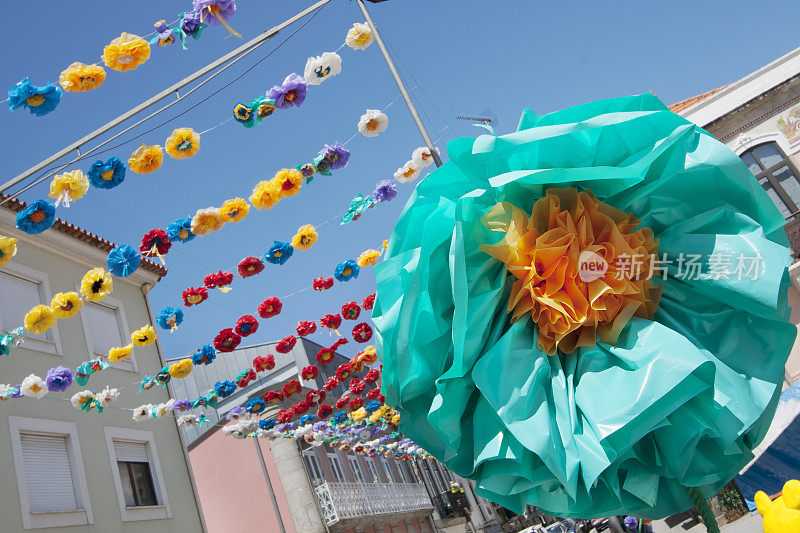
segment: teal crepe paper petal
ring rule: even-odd
[[[384,260],[375,267],[377,291],[373,314],[376,345],[383,364],[382,390],[388,404],[401,412],[400,430],[458,474],[476,480],[477,493],[520,514],[528,503],[556,516],[601,517],[623,514],[654,520],[693,507],[685,487],[694,487],[707,497],[717,493],[752,457],[752,449],[763,439],[774,413],[796,328],[788,321],[789,255],[783,217],[739,157],[705,131],[672,112],[654,96],[648,94],[593,102],[541,116],[524,110],[517,133],[456,139],[447,144],[449,161],[418,185],[390,237]],[[481,244],[494,244],[501,238],[482,224],[480,218],[498,202],[507,202],[529,212],[550,186],[591,189],[599,200],[637,217],[659,240],[658,253],[673,259],[682,254],[759,258],[758,277],[716,278],[706,267],[691,279],[677,279],[677,264],[665,264],[666,277],[655,280],[664,290],[653,321],[634,317],[614,345],[602,343],[550,357],[537,347],[537,328],[527,316],[512,324],[506,310],[512,280],[504,264],[479,250]]]

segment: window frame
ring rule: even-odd
[[[367,484],[366,479],[361,468],[360,460],[354,455],[347,455],[348,463],[353,474],[353,478],[355,483]]]
[[[372,483],[380,483],[382,482],[378,471],[378,467],[375,461],[375,458],[365,459],[369,473],[373,480]]]
[[[156,447],[153,433],[150,431],[104,426],[104,432],[109,455],[112,476],[117,495],[117,500],[122,521],[127,522],[135,521],[168,519],[172,517],[171,510]],[[130,507],[126,505],[124,493],[122,486],[114,444],[114,440],[146,444],[151,476],[158,505],[152,506],[140,506]]]
[[[110,296],[101,301],[95,302],[84,302],[84,307],[94,305],[106,308],[114,312],[119,329],[122,345],[123,346],[130,344],[130,332],[122,301]],[[82,325],[86,342],[87,350],[90,359],[101,356],[107,359],[108,353],[99,354],[95,351],[91,335],[88,319],[88,315],[83,308],[80,313]],[[135,349],[130,356],[117,362],[107,361],[112,368],[135,373],[138,373],[138,367],[135,356]],[[126,335],[129,342],[125,343]]]
[[[53,294],[50,287],[48,274],[33,268],[12,261],[3,267],[2,273],[33,283],[38,286],[40,304],[50,306]],[[23,328],[24,342],[21,347],[42,353],[63,357],[63,353],[57,323],[47,331],[52,335],[52,339],[43,340],[32,336]],[[9,331],[24,324],[3,324],[0,314],[0,331],[4,330]]]
[[[381,457],[381,463],[388,483],[392,483],[395,484],[399,482],[395,479],[395,475],[392,470],[388,459],[384,457]]]
[[[33,529],[94,524],[85,471],[78,437],[77,424],[70,422],[13,416],[9,416],[9,423],[12,451],[17,482],[22,520],[24,529]],[[28,434],[65,437],[76,498],[83,508],[74,511],[30,512],[30,502],[24,465],[21,438],[21,434]]]
[[[754,175],[757,181],[765,177],[781,200],[790,211],[787,221],[795,218],[800,212],[800,206],[795,203],[773,175],[774,172],[787,165],[800,184],[800,173],[792,160],[778,143],[773,140],[766,140],[757,144],[750,145],[737,156],[741,159],[747,155],[752,156],[762,169],[759,173]],[[763,163],[755,151],[759,147],[772,144],[782,156],[782,160],[772,166],[768,167]]]
[[[305,467],[314,486],[319,485],[325,482],[324,472],[312,448],[308,448],[301,453]]]
[[[335,480],[331,480],[338,483],[347,482],[341,459],[335,452],[326,452],[326,456],[327,456],[334,479]]]

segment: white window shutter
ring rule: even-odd
[[[86,314],[85,318],[91,339],[91,343],[95,354],[106,355],[111,347],[121,347],[129,343],[127,339],[123,342],[116,310],[102,305],[89,302],[85,302],[81,312]]]
[[[20,436],[30,512],[40,512],[73,511],[79,508],[66,440],[66,436],[57,436],[28,434],[22,433]]]
[[[4,329],[9,331],[23,325],[25,316],[29,310],[38,305],[42,304],[39,284],[4,272],[0,272],[0,317]],[[25,332],[35,338],[45,339],[49,338],[47,333],[35,335]]]
[[[117,461],[132,462],[140,462],[149,463],[146,443],[142,442],[122,441],[114,440],[113,443]]]

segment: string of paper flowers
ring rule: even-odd
[[[152,46],[165,47],[180,41],[183,49],[188,50],[188,38],[198,39],[208,25],[223,25],[233,36],[242,37],[230,27],[227,22],[236,12],[236,0],[193,0],[193,9],[178,16],[177,20],[169,24],[161,19],[154,24],[155,31],[144,37],[124,32],[104,47],[101,58],[105,66],[113,71],[126,72],[134,70],[149,60]],[[48,82],[45,86],[36,86],[26,77],[9,89],[7,102],[11,111],[22,108],[38,117],[46,115],[52,111],[59,105],[63,92],[76,93],[92,91],[100,87],[105,82],[106,72],[103,66],[94,63],[88,65],[81,62],[74,62],[59,74],[58,84]],[[151,40],[146,40],[151,35],[155,35]]]

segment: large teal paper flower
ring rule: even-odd
[[[520,513],[528,503],[556,516],[602,517],[623,514],[656,519],[692,507],[686,488],[695,487],[708,497],[718,491],[752,458],[751,450],[762,440],[773,416],[796,328],[787,321],[788,257],[782,217],[756,180],[736,155],[703,130],[668,110],[657,98],[649,94],[590,103],[541,116],[525,110],[517,132],[504,136],[455,139],[448,144],[449,161],[417,187],[393,232],[385,260],[374,268],[378,287],[373,316],[383,367],[382,393],[401,415],[400,430],[458,474],[476,480],[479,494]],[[634,216],[658,238],[658,253],[674,261],[655,282],[664,289],[653,319],[631,317],[613,343],[602,342],[549,356],[537,346],[539,332],[530,312],[513,321],[507,309],[514,279],[504,263],[479,248],[497,243],[503,236],[485,226],[481,218],[502,201],[528,214],[549,187],[591,190],[600,202]],[[696,276],[678,278],[681,254],[733,259],[729,269],[734,272],[737,257],[757,258],[760,263],[753,277],[717,276],[707,263]]]

